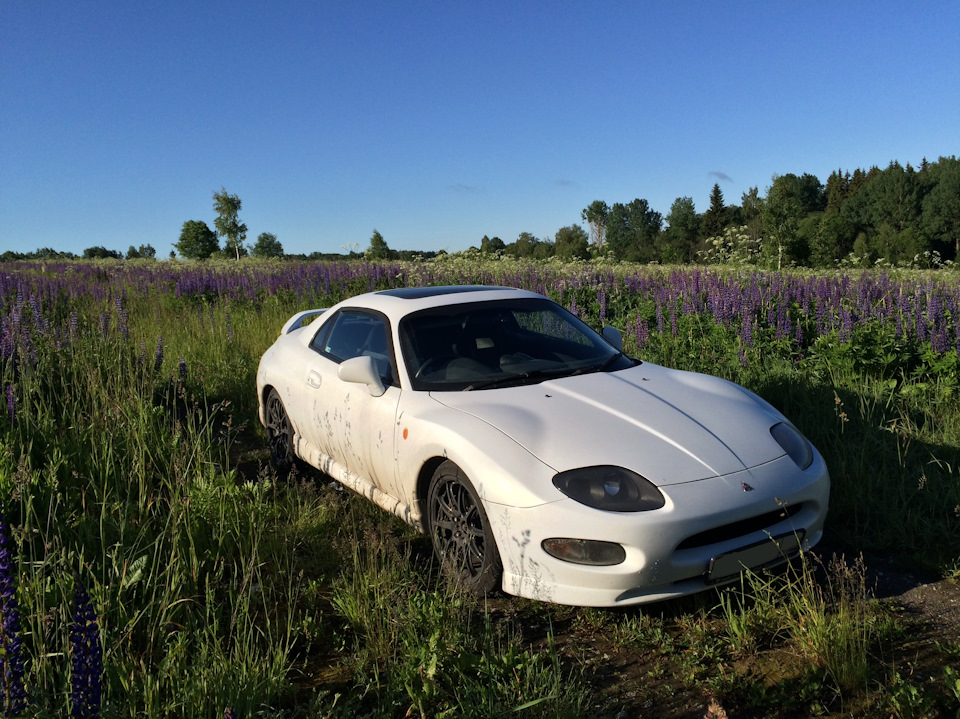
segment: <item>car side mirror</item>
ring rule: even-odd
[[[386,390],[373,359],[368,356],[358,356],[341,362],[338,369],[338,376],[342,381],[367,385],[371,395],[376,397],[384,394]]]
[[[618,351],[622,351],[623,347],[623,343],[622,336],[619,330],[611,326],[606,326],[602,328],[602,337]]]

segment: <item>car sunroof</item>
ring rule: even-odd
[[[504,287],[477,285],[460,285],[456,286],[439,286],[417,287],[397,288],[376,293],[406,299],[417,299],[452,294],[493,290],[512,289]]]

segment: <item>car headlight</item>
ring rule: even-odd
[[[773,437],[787,454],[797,465],[802,470],[806,470],[813,462],[813,450],[811,444],[797,429],[787,422],[782,422],[771,427],[770,432]]]
[[[626,512],[644,511],[658,509],[664,506],[665,502],[663,495],[650,481],[632,471],[617,466],[595,466],[562,472],[553,477],[553,484],[567,496],[587,506],[607,511]]]

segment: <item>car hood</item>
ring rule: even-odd
[[[786,454],[768,430],[782,418],[734,384],[718,378],[645,363],[629,369],[562,378],[529,385],[476,391],[432,393],[432,397],[443,405],[471,415],[499,429],[557,472],[586,466],[615,465],[635,470],[659,487],[724,475],[768,462]]]

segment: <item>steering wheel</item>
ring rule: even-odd
[[[427,358],[420,366],[415,373],[414,378],[416,379],[420,379],[422,375],[429,373],[430,368],[438,368],[443,364],[447,363],[456,357],[455,355],[450,354],[446,355],[438,355]]]

